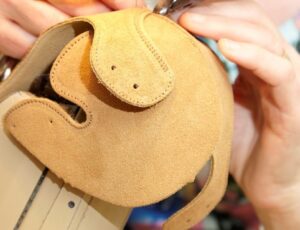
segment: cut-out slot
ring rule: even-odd
[[[50,69],[48,71],[41,75],[33,81],[33,82],[30,87],[30,92],[39,97],[41,97],[49,99],[57,103],[74,119],[76,119],[77,122],[82,123],[86,121],[86,115],[84,111],[78,106],[70,101],[62,97],[55,92],[50,83],[49,74]],[[53,123],[53,121],[49,120],[50,123]],[[80,116],[78,116],[79,111],[80,112]]]

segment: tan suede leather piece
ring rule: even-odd
[[[184,229],[190,227],[208,214],[221,198],[226,187],[229,161],[232,130],[232,93],[224,69],[210,50],[168,19],[144,10],[133,9],[118,12],[73,19],[69,23],[84,21],[92,25],[95,32],[71,33],[75,38],[65,47],[57,58],[51,70],[51,83],[57,93],[82,107],[86,114],[86,121],[80,124],[75,121],[57,104],[47,99],[31,99],[23,101],[10,110],[6,117],[6,129],[28,150],[60,177],[73,186],[103,200],[122,206],[138,206],[157,202],[174,193],[186,184],[193,181],[198,171],[211,157],[212,161],[211,179],[203,191],[187,206],[172,217],[165,225],[165,229]],[[48,33],[54,34],[56,30],[68,29],[68,22],[50,29]],[[37,43],[41,44],[47,37],[47,32]],[[33,51],[26,60],[36,61],[33,57]],[[66,44],[63,40],[59,46]],[[18,76],[16,71],[13,77]]]
[[[164,55],[154,42],[149,37],[145,30],[144,23],[149,13],[148,11],[143,11],[139,14],[129,14],[125,16],[119,13],[107,14],[98,20],[94,17],[90,17],[90,21],[93,26],[95,31],[91,53],[91,64],[98,80],[112,93],[121,100],[129,104],[140,107],[147,107],[155,104],[166,97],[172,90],[174,86],[174,74],[169,65]],[[125,29],[120,29],[121,24]],[[134,63],[134,68],[129,67]],[[119,51],[126,49],[126,52]],[[127,65],[129,68],[125,68]]]

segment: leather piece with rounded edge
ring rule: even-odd
[[[54,88],[59,94],[82,107],[87,115],[86,121],[80,124],[74,121],[56,104],[46,99],[31,99],[20,103],[7,114],[6,127],[13,136],[34,155],[68,183],[98,198],[123,206],[140,206],[158,201],[174,193],[187,183],[193,181],[196,174],[209,158],[213,158],[212,176],[203,192],[183,209],[176,214],[165,225],[165,229],[181,229],[190,227],[206,215],[220,200],[226,185],[228,170],[232,129],[232,93],[224,71],[214,55],[208,49],[179,27],[167,19],[141,10],[128,10],[104,16],[113,18],[119,14],[124,17],[135,15],[143,17],[143,26],[148,38],[163,55],[176,77],[176,81],[172,92],[160,102],[149,108],[140,108],[127,103],[111,94],[106,85],[98,83],[99,73],[94,74],[89,59],[93,60],[92,43],[95,50],[92,34],[87,32],[78,36],[67,45],[57,59],[51,73],[51,81]],[[76,21],[82,20],[97,25],[96,21],[102,21],[103,16],[88,18],[77,18]],[[116,67],[136,69],[135,62]],[[119,29],[126,30],[126,26],[119,20]],[[120,52],[129,52],[124,45]],[[103,65],[107,64],[103,59]],[[152,65],[148,62],[144,65]]]
[[[158,49],[145,30],[144,25],[145,17],[150,13],[146,10],[136,14],[127,14],[125,18],[123,14],[115,13],[105,15],[108,15],[101,20],[97,20],[92,15],[89,20],[93,26],[95,31],[91,53],[91,63],[97,78],[112,93],[121,100],[129,104],[140,107],[147,107],[155,104],[166,97],[172,90],[174,86],[174,74],[162,52]],[[127,68],[132,63],[134,63],[135,68]],[[119,52],[124,49],[128,52]],[[121,24],[124,28],[120,28]]]
[[[8,78],[2,82],[0,82],[0,101],[4,100],[8,96],[18,91],[24,90],[28,90],[33,80],[45,72],[49,68],[64,46],[72,39],[83,32],[91,29],[91,25],[86,22],[82,20],[77,20],[74,18],[71,23],[68,21],[60,23],[50,28],[43,34],[39,37],[30,51],[14,69],[14,70]]]

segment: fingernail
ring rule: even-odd
[[[195,23],[203,23],[206,19],[207,18],[203,15],[192,13],[186,13],[187,20],[193,21]]]

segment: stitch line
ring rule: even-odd
[[[19,78],[21,73],[23,73],[27,67],[29,60],[33,58],[33,55],[38,48],[37,47],[43,40],[46,36],[46,34],[50,32],[50,33],[55,31],[56,30],[58,31],[54,32],[58,34],[58,35],[69,29],[67,24],[71,23],[67,21],[67,22],[60,23],[57,25],[49,29],[45,32],[43,34],[35,43],[35,44],[28,54],[29,55],[26,55],[22,62],[16,66],[12,74],[14,75],[10,77],[4,81],[0,84],[0,88],[10,84],[12,82],[17,78]]]
[[[95,73],[100,83],[103,85],[115,96],[122,101],[126,101],[125,102],[130,104],[135,103],[133,104],[142,106],[143,104],[139,103],[141,102],[136,99],[132,98],[124,92],[117,89],[115,87],[109,79],[110,78],[106,78],[103,81],[103,76],[105,76],[105,75],[100,67],[100,65],[94,65],[93,58],[91,62]],[[92,52],[95,53],[95,58],[96,64],[99,64],[99,54],[100,52],[98,51],[102,50],[103,44],[103,42],[100,42],[101,34],[102,33],[97,33],[95,24],[93,22],[92,24],[93,26],[95,31],[96,31],[95,35],[96,39],[95,45],[97,45],[98,49],[96,47],[94,50],[94,43],[92,47]],[[102,22],[101,26],[104,28],[104,32],[105,31],[105,27]],[[98,73],[100,73],[100,74],[102,77],[100,77]]]
[[[152,14],[146,11],[140,16],[140,18],[138,14],[135,15],[134,26],[135,26],[135,30],[139,36],[140,40],[146,47],[159,64],[163,70],[166,74],[166,75],[170,80],[168,81],[166,86],[163,92],[162,92],[151,100],[152,103],[162,99],[163,97],[169,93],[170,93],[170,89],[173,85],[174,81],[173,83],[174,78],[168,65],[164,59],[159,53],[155,46],[156,45],[153,45],[151,40],[145,35],[146,33],[147,32],[142,29],[142,24],[146,17],[147,17]]]
[[[60,116],[68,123],[74,127],[79,129],[86,128],[73,121],[74,120],[69,120],[68,118],[64,116],[64,114],[52,105],[49,103],[55,103],[47,99],[25,99],[25,100],[18,104],[14,107],[9,110],[6,115],[5,119],[6,121],[9,116],[9,115],[15,111],[19,110],[28,105],[33,104],[39,104],[46,107]],[[71,122],[72,121],[74,122]]]
[[[99,56],[100,50],[102,50],[103,45],[100,41],[101,34],[100,33],[96,33],[96,41],[95,45],[99,48],[93,49],[95,54],[95,60],[97,65],[95,66],[93,61],[91,62],[93,67],[95,71],[95,73],[100,83],[101,83],[118,98],[123,101],[127,103],[132,104],[136,106],[145,107],[150,106],[154,103],[152,102],[157,102],[157,99],[161,99],[163,95],[164,95],[168,92],[171,87],[173,82],[169,81],[164,92],[159,95],[155,97],[153,97],[149,100],[144,100],[140,98],[134,98],[123,91],[119,89],[115,88],[115,87],[112,83],[109,78],[105,78],[105,80],[103,80],[103,76],[105,75],[101,69],[99,63]],[[167,71],[166,67],[162,67],[164,71]],[[96,28],[94,23],[92,23],[95,31],[95,27]],[[100,73],[101,76],[102,74],[101,78],[98,73]],[[137,16],[140,14],[136,14]],[[147,46],[149,50],[149,48],[147,45],[146,48]],[[94,48],[94,44],[93,47]]]
[[[51,72],[50,77],[51,83],[53,87],[59,94],[64,96],[78,103],[84,110],[87,114],[87,118],[86,122],[82,123],[80,126],[85,127],[89,126],[92,121],[92,113],[89,109],[87,104],[84,101],[77,97],[69,93],[67,88],[63,85],[60,79],[60,76],[57,75],[57,69],[59,65],[62,60],[73,47],[84,38],[88,37],[89,35],[85,32],[77,36],[75,40],[73,40],[65,47],[63,51],[58,57],[54,63]],[[59,86],[65,88],[66,90],[59,88]],[[56,80],[58,81],[59,85],[57,84]]]
[[[145,34],[145,30],[144,32],[141,26],[142,19],[143,21],[149,14],[147,11],[147,15],[145,12],[142,16],[144,17],[137,17],[140,15],[136,15],[134,22],[134,25],[139,37],[144,44],[150,52],[155,58],[157,60],[161,67],[165,72],[169,71],[169,67],[163,59],[163,58],[159,53],[155,47],[150,40]]]

